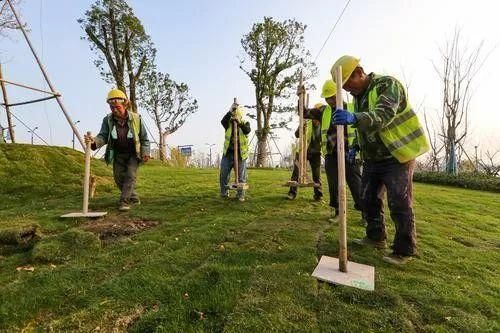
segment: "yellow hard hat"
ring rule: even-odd
[[[128,99],[125,93],[122,91],[118,89],[113,89],[108,93],[106,101],[108,101],[112,99],[121,99],[128,100]]]
[[[337,60],[332,67],[330,72],[331,74],[333,79],[335,79],[335,73],[338,67],[341,66],[342,68],[342,85],[344,85],[351,75],[356,67],[359,65],[360,59],[352,56],[346,55],[344,55]]]
[[[328,98],[333,96],[336,95],[336,86],[335,82],[331,79],[324,81],[324,83],[322,89],[321,97],[324,98]]]
[[[316,103],[314,106],[315,109],[320,109],[323,105],[324,107],[324,103],[318,102],[320,103]]]

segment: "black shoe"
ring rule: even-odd
[[[132,197],[134,198],[130,198],[128,201],[132,204],[136,205],[140,205],[141,203],[140,199],[137,197]]]
[[[378,249],[386,249],[387,247],[386,242],[385,240],[381,241],[376,241],[372,240],[367,237],[365,237],[361,239],[353,239],[352,242],[359,245],[366,246],[370,246],[374,247]]]
[[[118,210],[121,212],[125,212],[130,210],[131,209],[129,204],[126,202],[120,202],[119,205]]]
[[[297,194],[293,192],[288,192],[287,197],[289,200],[294,200],[296,198]]]
[[[411,256],[401,255],[393,253],[383,257],[382,260],[388,263],[395,265],[399,265],[399,266],[407,264],[407,263],[413,259],[413,257]]]
[[[313,196],[313,199],[316,201],[321,201],[323,197],[322,195],[316,194]]]

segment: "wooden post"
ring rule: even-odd
[[[344,125],[336,125],[337,137],[337,150],[338,172],[338,187],[339,209],[339,217],[338,221],[339,225],[339,271],[346,273],[347,271],[347,246],[346,223],[346,191],[345,168],[345,158],[344,135]],[[337,85],[336,102],[336,109],[343,109],[342,82],[342,69],[340,65],[335,74],[335,80]]]
[[[238,126],[238,122],[234,119],[232,124],[233,132],[232,130],[233,140],[233,165],[235,177],[235,184],[239,184],[239,162],[238,141],[238,133],[239,131]],[[237,104],[237,99],[235,96],[234,100],[233,105]]]
[[[299,176],[298,182],[301,184],[305,183],[305,153],[304,125],[305,127],[304,120],[304,102],[303,79],[302,72],[300,75],[299,88],[299,105],[298,103],[299,111],[299,169]]]
[[[85,163],[83,197],[83,209],[82,211],[85,216],[88,212],[89,190],[90,171],[91,151],[91,144],[89,141],[87,144],[86,142],[85,153]],[[87,136],[91,136],[91,132],[87,132]]]
[[[4,105],[5,107],[8,124],[9,133],[11,140],[12,143],[15,143],[15,135],[13,127],[12,118],[10,110],[8,98],[7,93],[5,86],[5,83],[1,80],[3,80],[2,67],[0,63],[0,84],[3,96]]]

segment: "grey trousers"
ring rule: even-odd
[[[135,153],[118,153],[114,156],[113,167],[113,173],[115,182],[117,186],[121,191],[120,202],[127,202],[131,199],[139,199],[135,191],[135,185],[137,176],[137,172],[139,164],[136,154]]]

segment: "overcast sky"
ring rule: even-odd
[[[478,144],[480,151],[500,149],[500,107],[496,100],[500,67],[496,64],[500,58],[500,5],[498,1],[394,0],[352,0],[341,21],[318,58],[317,63],[319,74],[313,83],[319,87],[329,76],[329,70],[334,61],[344,53],[359,56],[366,71],[394,75],[409,86],[410,99],[413,105],[422,105],[430,115],[435,115],[441,104],[441,85],[431,62],[439,62],[439,49],[452,34],[456,26],[460,27],[465,41],[471,48],[484,41],[483,56],[489,56],[474,83],[474,96],[471,104],[469,149]],[[242,104],[254,104],[252,84],[239,68],[238,56],[243,55],[239,39],[266,15],[279,20],[293,18],[306,24],[306,46],[315,58],[347,1],[342,0],[318,1],[273,0],[245,1],[185,1],[129,0],[131,5],[158,49],[157,57],[158,69],[171,74],[174,79],[187,83],[200,106],[198,113],[192,116],[182,128],[167,140],[171,146],[192,144],[198,152],[207,151],[205,143],[215,143],[219,152],[223,139],[223,131],[219,121],[236,96]],[[63,100],[81,132],[89,130],[97,132],[103,117],[108,111],[104,98],[111,86],[103,82],[92,62],[95,57],[86,41],[80,39],[82,31],[77,22],[93,1],[87,0],[24,0],[20,9],[31,31],[30,35],[47,68],[51,80],[63,96]],[[14,31],[9,38],[0,40],[0,60],[3,64],[5,79],[44,88],[44,81],[21,35]],[[14,113],[31,126],[39,126],[38,133],[50,143],[56,145],[71,145],[71,130],[54,100],[40,104],[14,108]],[[37,94],[8,85],[10,100],[14,102],[41,97]],[[292,132],[278,131],[280,148],[285,149],[292,140]],[[16,131],[19,142],[29,142],[30,135],[17,120]],[[319,91],[311,92],[311,104],[320,101]],[[3,110],[0,115],[0,124],[7,126]],[[153,124],[148,116],[144,116],[153,131]]]

